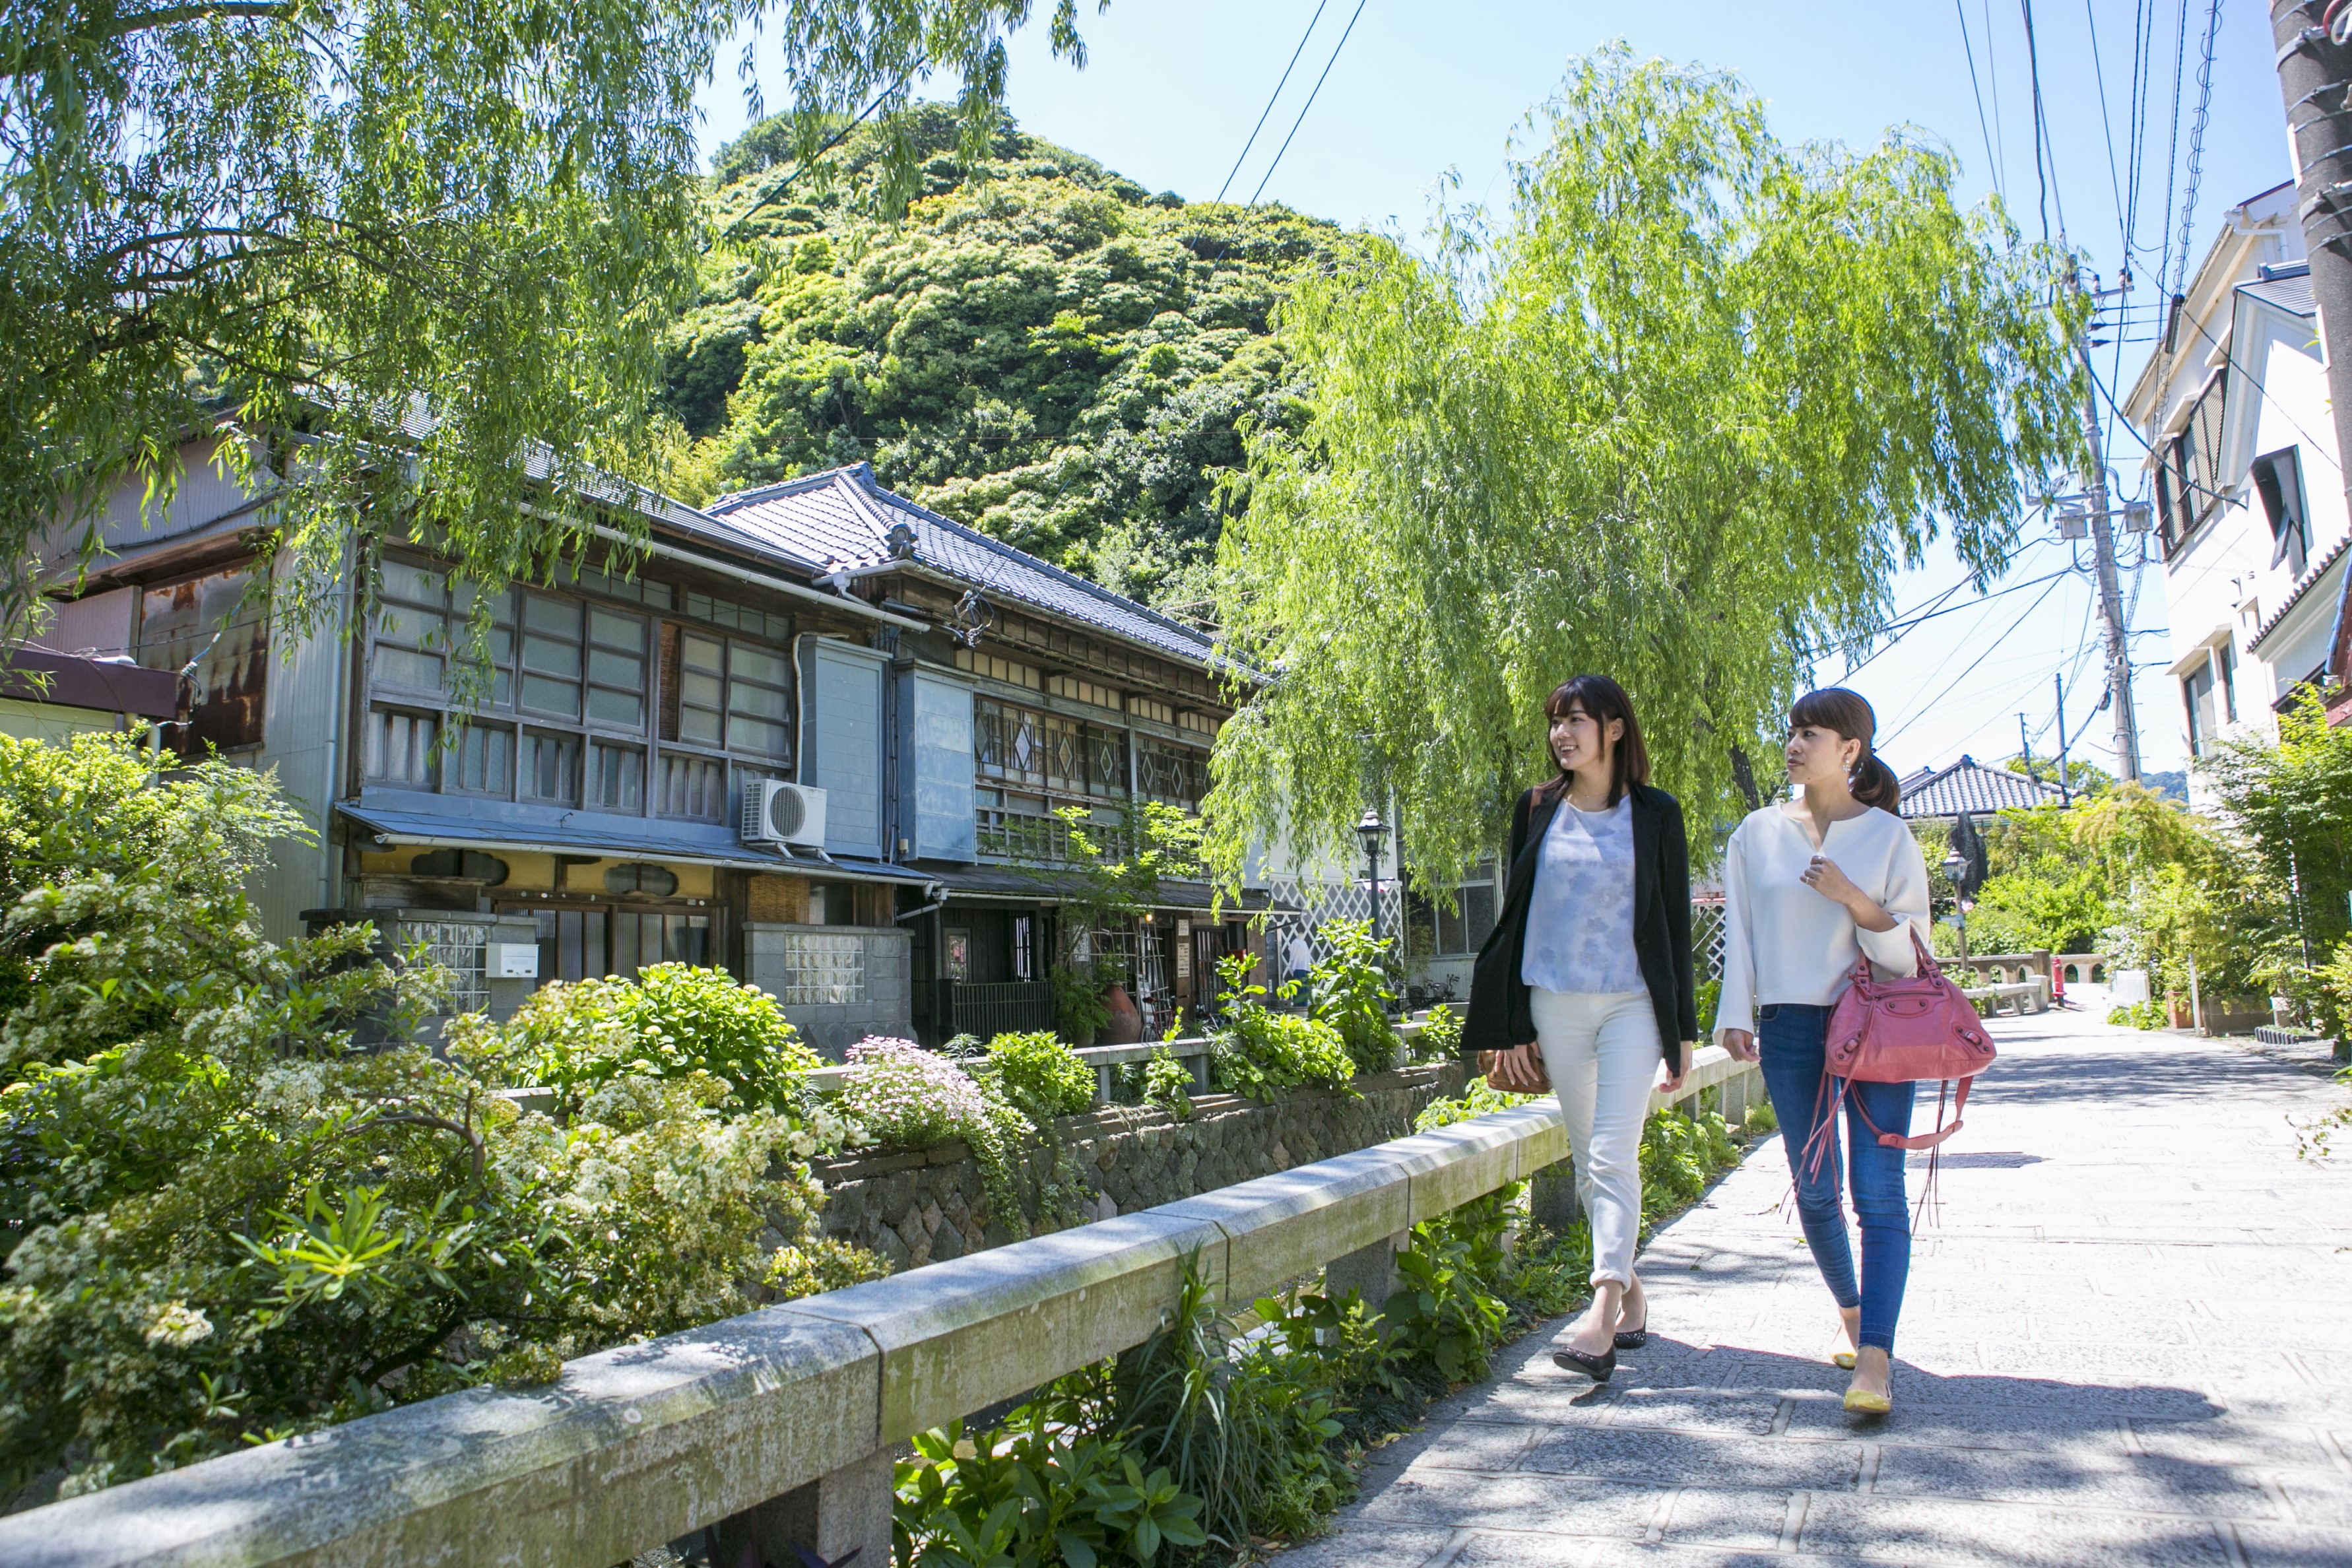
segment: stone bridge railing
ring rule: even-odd
[[[1538,1102],[1152,1208],[570,1362],[559,1383],[537,1391],[468,1390],[0,1519],[0,1563],[11,1568],[606,1568],[648,1548],[715,1525],[719,1563],[796,1561],[794,1543],[870,1568],[890,1563],[893,1456],[909,1438],[1143,1342],[1175,1299],[1185,1258],[1194,1254],[1228,1299],[1245,1299],[1325,1268],[1330,1285],[1383,1300],[1409,1228],[1517,1179],[1532,1178],[1538,1217],[1557,1225],[1571,1212],[1566,1141],[1556,1103]],[[1707,1047],[1677,1095],[1741,1115],[1759,1086],[1755,1069]]]

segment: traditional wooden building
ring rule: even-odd
[[[300,638],[273,630],[257,535],[271,502],[224,479],[199,442],[170,512],[141,522],[136,488],[125,486],[103,523],[107,553],[59,613],[57,645],[184,676],[167,743],[274,768],[314,818],[316,846],[285,845],[259,904],[275,936],[363,912],[400,942],[425,940],[459,977],[459,1005],[506,1010],[546,981],[634,973],[661,960],[718,964],[772,991],[812,1040],[831,1052],[870,1032],[923,1037],[1052,1025],[1053,922],[1068,888],[1052,868],[1066,852],[1054,809],[1076,804],[1108,831],[1139,800],[1198,808],[1223,705],[1209,637],[885,491],[862,465],[728,498],[704,511],[645,493],[630,498],[652,542],[640,556],[596,553],[551,582],[519,584],[496,595],[490,662],[478,703],[457,702],[472,592],[428,552],[386,547],[371,624],[325,626]],[[1118,934],[1150,1023],[1202,996],[1203,966],[1242,936],[1193,883],[1163,889],[1164,908]]]

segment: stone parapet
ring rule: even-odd
[[[1322,1089],[1294,1089],[1267,1103],[1230,1094],[1195,1095],[1192,1117],[1181,1121],[1155,1106],[1109,1106],[1057,1121],[1045,1130],[1045,1144],[1069,1153],[1088,1190],[1083,1202],[1089,1217],[1104,1218],[1167,1204],[1405,1136],[1421,1110],[1435,1100],[1460,1094],[1466,1079],[1462,1063],[1449,1062],[1412,1067],[1357,1080],[1355,1097]],[[816,1162],[814,1169],[828,1192],[824,1230],[882,1253],[900,1270],[1009,1243],[1013,1235],[992,1208],[979,1165],[965,1144],[955,1142],[918,1152]],[[1052,1178],[1054,1163],[1043,1149],[1031,1151],[1016,1178],[1032,1227],[1046,1219],[1040,1184]]]

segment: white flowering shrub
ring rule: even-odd
[[[615,1047],[620,1068],[580,1077],[568,1121],[519,1113],[484,1064],[438,1059],[421,1048],[350,1049],[352,1021],[375,1015],[399,1027],[436,999],[433,973],[375,959],[366,926],[280,947],[261,940],[241,889],[272,838],[301,832],[268,776],[212,763],[157,788],[139,754],[120,742],[58,749],[0,740],[0,1511],[84,1490],[475,1383],[545,1381],[570,1356],[734,1314],[766,1300],[871,1278],[879,1260],[814,1237],[821,1191],[796,1159],[856,1137],[845,1117],[744,1103],[743,1080]],[[698,981],[677,994],[713,996],[740,1023],[742,1002]],[[692,1009],[679,1002],[664,1026],[693,1034]]]
[[[975,1079],[952,1060],[902,1039],[871,1036],[845,1052],[852,1071],[838,1100],[842,1112],[866,1132],[874,1147],[914,1150],[961,1138],[967,1143],[981,1172],[992,1216],[1014,1240],[1025,1237],[1031,1229],[1015,1169],[1025,1152],[1039,1151],[1039,1210],[1049,1226],[1084,1223],[1090,1197],[1066,1148],[1040,1142],[1041,1127],[1008,1099],[993,1072]]]
[[[852,1070],[838,1100],[844,1115],[865,1129],[869,1142],[883,1148],[918,1149],[985,1131],[990,1112],[979,1083],[950,1060],[904,1039],[871,1036],[847,1048],[845,1058]]]

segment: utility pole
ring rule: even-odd
[[[2352,86],[2352,26],[2336,38],[2323,26],[2326,0],[2273,0],[2272,14],[2277,66],[2297,174],[2298,210],[2309,258],[2309,279],[2318,310],[2338,456],[2352,456],[2352,104],[2346,103],[2347,86]],[[2352,591],[2338,606],[2338,633],[2327,672],[2336,685],[2352,679],[2352,648],[2345,628],[2352,624]],[[2347,474],[2347,497],[2352,499],[2352,474]]]
[[[2027,728],[2027,714],[2021,710],[2017,716],[2020,723],[2021,754],[2025,774],[2029,779],[2034,778],[2032,754]]]
[[[2058,740],[2058,767],[2063,805],[2071,805],[2071,790],[2069,782],[2068,735],[2063,708],[2064,684],[2062,672],[2053,671]]]
[[[2116,752],[2120,777],[2137,784],[2141,774],[2132,689],[2128,637],[2123,616],[2101,427],[2098,416],[2095,375],[2090,353],[2089,333],[2092,312],[2087,312],[2075,345],[2084,374],[2084,437],[2089,455],[2087,486],[2090,511],[2088,525],[2093,543],[2100,613],[2105,634],[2110,688],[2115,699]]]

